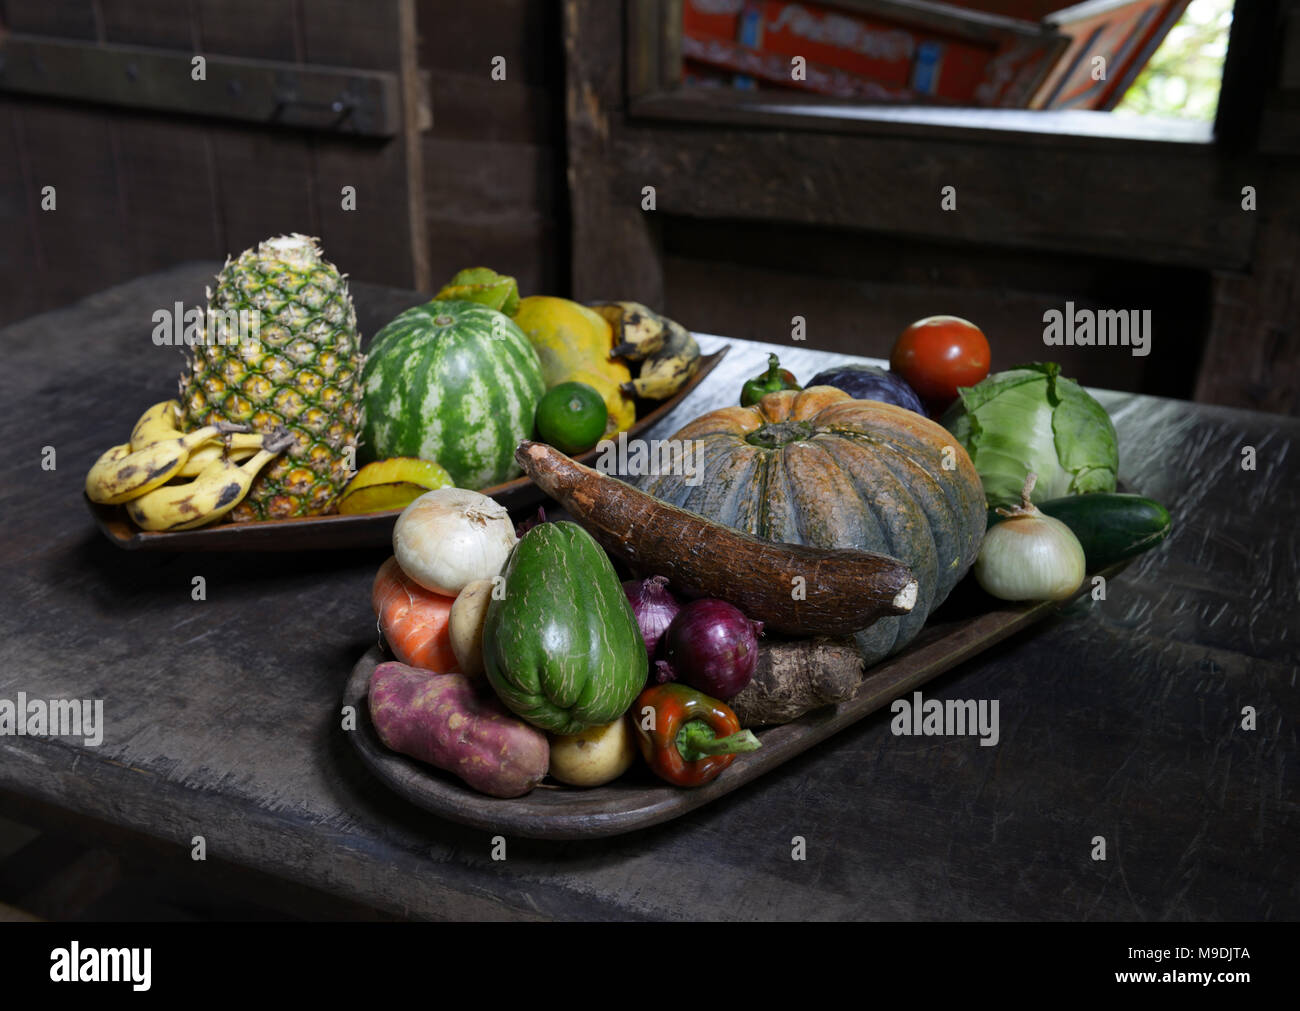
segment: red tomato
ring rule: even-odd
[[[890,368],[902,377],[925,402],[942,406],[957,398],[957,386],[973,386],[988,375],[991,357],[989,343],[980,329],[967,320],[952,316],[941,315],[924,318],[910,325],[896,341],[890,356]]]

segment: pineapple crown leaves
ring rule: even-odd
[[[256,248],[256,256],[293,263],[299,266],[310,266],[324,261],[319,238],[298,233],[291,233],[270,238],[260,242]]]
[[[260,263],[278,264],[295,272],[317,268],[331,273],[338,278],[337,293],[347,302],[353,326],[355,313],[350,301],[350,294],[347,282],[349,276],[324,258],[319,237],[294,232],[268,238],[245,250],[236,257],[228,255],[216,278],[218,285],[216,295],[221,298],[223,286],[228,284],[232,271],[245,264]],[[253,298],[254,292],[247,287],[251,279],[241,278],[236,280],[245,297]],[[210,286],[204,286],[208,312],[212,313],[214,292]],[[263,310],[274,306],[259,305]],[[261,270],[255,267],[260,275]]]

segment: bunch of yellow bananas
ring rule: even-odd
[[[631,396],[662,400],[673,396],[698,370],[701,352],[697,342],[686,328],[636,302],[624,301],[610,301],[590,304],[590,308],[605,318],[613,330],[614,344],[609,356],[642,363],[638,376],[623,385],[624,392]]]
[[[129,517],[141,528],[152,531],[188,530],[205,525],[225,515],[243,499],[261,468],[291,444],[292,437],[284,430],[268,435],[248,432],[245,426],[220,423],[185,433],[178,428],[182,411],[177,400],[168,400],[151,406],[135,424],[129,442],[109,448],[91,467],[86,478],[86,494],[92,501],[104,504],[126,504]]]

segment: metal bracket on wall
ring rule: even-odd
[[[228,57],[154,48],[61,41],[37,36],[9,34],[0,45],[0,92],[14,92],[108,104],[123,107],[232,119],[367,136],[394,136],[402,130],[400,82],[396,73]],[[203,56],[203,79],[195,80],[195,56]]]

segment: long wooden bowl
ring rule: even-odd
[[[219,523],[192,531],[150,532],[140,530],[129,520],[123,507],[99,505],[85,500],[103,534],[118,547],[128,550],[195,551],[285,551],[379,547],[391,542],[392,530],[401,509],[361,515],[334,515],[254,522]],[[697,372],[675,396],[654,406],[627,430],[630,439],[648,430],[691,393],[720,362],[731,346],[727,345],[701,358]],[[545,494],[526,476],[481,491],[511,510],[524,509],[545,499]],[[594,465],[600,451],[597,447],[575,458],[588,465]]]
[[[385,657],[375,646],[356,663],[344,691],[343,704],[356,707],[357,727],[348,733],[363,763],[386,785],[416,805],[442,817],[494,833],[560,840],[613,836],[672,820],[742,787],[850,725],[1004,639],[1054,614],[1064,603],[1004,604],[984,595],[968,577],[934,616],[907,650],[871,668],[854,699],[810,713],[790,724],[758,731],[763,748],[741,756],[714,782],[694,789],[673,788],[654,777],[639,764],[624,777],[608,785],[590,789],[541,786],[520,799],[499,799],[477,793],[451,774],[386,749],[370,722],[367,695],[371,673]],[[763,650],[796,650],[813,648],[808,642],[763,643]],[[1129,564],[1124,561],[1101,572],[1109,579]],[[1086,579],[1076,598],[1089,592],[1092,584]]]

